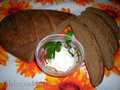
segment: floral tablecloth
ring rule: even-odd
[[[111,71],[109,71],[106,69],[105,68],[105,73],[103,81],[97,88],[93,87],[90,83],[88,74],[86,68],[84,64],[83,65],[80,69],[73,73],[73,74],[63,78],[57,78],[49,76],[43,73],[37,66],[35,62],[35,61],[28,63],[18,59],[13,56],[5,51],[4,50],[3,48],[0,48],[0,90],[120,90],[120,47],[118,50],[115,54],[114,57],[115,62],[114,66]],[[74,14],[79,15],[81,11],[85,10],[86,7],[90,6],[102,9],[102,10],[106,11],[106,13],[110,14],[116,21],[117,22],[119,27],[120,27],[120,4],[119,0],[70,0],[27,0],[0,0],[0,20],[1,20],[6,16],[12,13],[14,13],[24,9],[52,9],[69,13],[73,13]],[[118,36],[118,40],[120,39]]]

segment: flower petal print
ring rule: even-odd
[[[79,5],[86,5],[90,3],[91,2],[93,2],[93,0],[73,0]]]
[[[6,51],[1,47],[0,48],[0,65],[7,65],[8,59],[8,55]]]
[[[39,2],[43,4],[51,4],[61,1],[59,0],[36,0],[36,2]],[[63,1],[64,1],[65,0],[63,0]]]
[[[33,78],[36,74],[40,74],[41,72],[41,71],[37,66],[34,60],[30,62],[27,62],[20,60],[17,59],[16,61],[16,65],[17,73],[18,73],[26,77],[30,77]]]
[[[64,2],[66,0],[36,0],[36,2],[40,2],[42,4],[51,4]],[[75,2],[80,5],[84,5],[88,4],[94,0],[73,0]],[[71,0],[71,1],[72,1],[72,0]]]
[[[1,8],[0,6],[0,11],[1,15],[7,16],[8,15],[12,13],[14,13],[21,10],[28,9],[32,8],[31,4],[28,2],[22,1],[18,2],[14,2],[11,0],[4,0],[7,2],[3,2]],[[1,16],[0,18],[2,18]]]
[[[33,90],[59,90],[59,87],[56,85],[50,85],[49,83],[39,82],[38,84],[37,82],[35,89]]]
[[[92,85],[90,83],[87,71],[84,65],[82,68],[78,70],[74,73],[66,77],[62,78],[58,78],[46,75],[46,80],[45,78],[46,82],[41,82],[36,84],[36,86],[34,90],[95,90],[94,86],[93,88]]]
[[[114,66],[112,70],[113,72],[119,75],[120,75],[120,47],[116,53],[115,53],[114,57],[115,61]]]
[[[0,90],[7,90],[7,83],[5,82],[0,82]]]

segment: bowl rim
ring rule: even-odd
[[[46,71],[44,65],[41,65],[40,61],[39,63],[39,51],[42,45],[44,45],[45,42],[48,41],[49,38],[54,37],[59,37],[57,36],[61,37],[59,36],[65,37],[66,36],[71,38],[71,37],[66,35],[67,34],[51,34],[49,35],[48,35],[42,38],[39,42],[36,48],[35,53],[35,59],[37,63],[37,64],[39,67],[40,68],[41,68],[44,73],[52,76],[59,77],[63,77],[68,75],[73,72],[65,72],[63,76],[63,74],[59,75],[55,75],[50,73],[48,73],[47,69]],[[76,67],[80,67],[84,61],[84,53],[85,55],[84,50],[84,46],[77,40],[75,36],[72,37],[72,42],[74,41],[75,42],[79,45],[80,48],[79,49],[81,53],[81,64],[80,65],[76,65],[75,69]],[[74,67],[73,70],[71,69],[70,71],[74,71]],[[44,43],[43,44],[43,42],[44,42]],[[42,69],[42,67],[43,67],[43,68]]]

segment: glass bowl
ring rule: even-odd
[[[55,76],[57,77],[61,77],[66,76],[70,74],[76,70],[83,62],[84,58],[84,49],[81,43],[74,37],[70,37],[65,34],[52,34],[50,35],[49,35],[43,38],[39,43],[36,48],[35,57],[38,65],[42,70],[45,73],[49,75]]]

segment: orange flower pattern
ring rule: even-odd
[[[48,4],[46,3],[50,4],[57,3],[55,2],[60,0],[36,0],[36,2],[39,2],[43,4]]]
[[[85,5],[88,4],[94,0],[74,0],[77,4],[81,5]]]
[[[62,78],[58,78],[46,75],[46,80],[45,78],[46,82],[42,82],[38,83],[37,84],[35,88],[35,90],[95,90],[95,89],[91,84],[89,80],[89,79],[86,68],[84,65],[83,67],[78,70],[74,73],[66,77]]]
[[[30,3],[24,1],[24,0],[20,2],[14,2],[11,0],[4,0],[4,3],[3,1],[0,7],[0,12],[1,16],[0,14],[0,20],[4,18],[6,16],[12,13],[14,13],[18,11],[26,9],[30,9],[32,7]]]
[[[7,83],[5,82],[0,82],[0,90],[7,90]]]
[[[17,59],[16,61],[16,65],[17,73],[19,73],[24,76],[26,77],[30,77],[33,78],[36,74],[40,74],[41,71],[37,66],[34,60],[30,62],[27,62],[20,60]]]
[[[119,75],[120,75],[120,47],[114,56],[115,61],[114,66],[112,70],[114,72]]]

